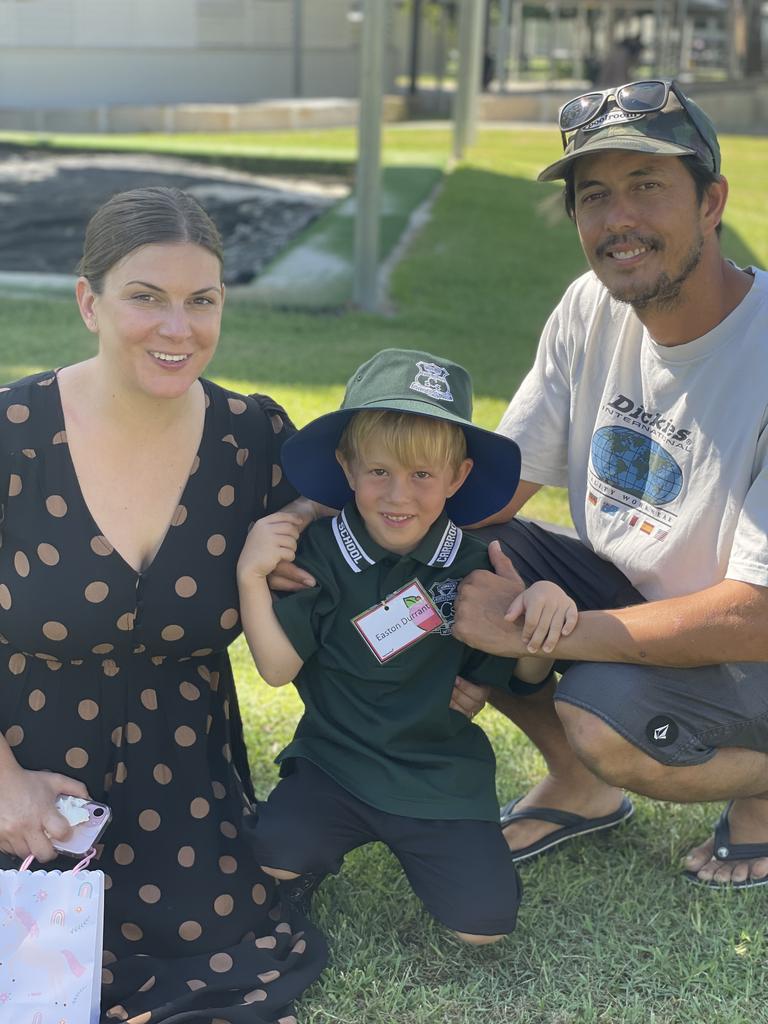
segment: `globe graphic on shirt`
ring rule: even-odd
[[[669,503],[678,496],[682,485],[682,472],[678,464],[666,450],[650,438],[630,428],[610,426],[598,429],[592,437],[591,458],[594,471],[602,481],[628,494],[657,506]]]

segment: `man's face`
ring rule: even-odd
[[[616,299],[630,304],[639,311],[650,308],[674,310],[686,281],[698,266],[704,241],[701,212],[693,179],[677,157],[611,150],[577,159],[574,173],[576,222],[583,248],[592,269]]]

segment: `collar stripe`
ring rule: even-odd
[[[449,520],[432,557],[427,564],[431,566],[449,567],[454,562],[460,547],[463,535],[462,530]]]
[[[373,565],[374,562],[366,552],[352,531],[343,510],[333,519],[332,526],[333,534],[339,548],[345,560],[353,571],[357,573],[362,572],[364,565]]]

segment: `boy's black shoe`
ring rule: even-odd
[[[294,908],[307,917],[310,913],[312,898],[317,889],[326,876],[326,873],[305,873],[292,880],[281,882],[281,893]]]

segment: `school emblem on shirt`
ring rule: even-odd
[[[450,402],[454,401],[447,378],[449,373],[445,368],[430,362],[418,361],[417,365],[419,369],[414,380],[410,385],[410,389],[440,400]]]
[[[451,627],[454,621],[454,604],[458,590],[459,580],[451,579],[445,579],[433,584],[428,591],[430,598],[443,619],[443,625],[434,630],[435,633],[446,636],[451,636]]]

